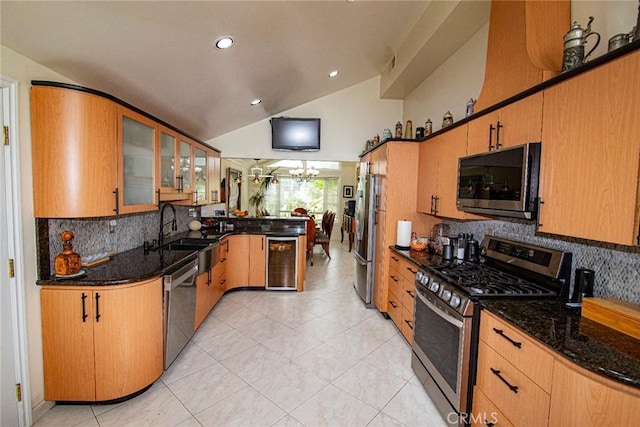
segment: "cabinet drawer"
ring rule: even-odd
[[[415,282],[415,275],[418,269],[414,264],[404,260],[400,260],[399,267],[399,273],[406,279],[411,282]]]
[[[474,387],[473,411],[470,417],[471,427],[487,427],[491,426],[496,427],[511,427],[513,426],[508,420],[493,404],[478,387]]]
[[[525,334],[485,310],[481,316],[480,339],[492,348],[546,391],[550,393],[553,371],[553,356],[536,343]]]
[[[415,288],[415,284],[413,281],[409,282],[406,278],[403,282],[402,299],[402,303],[404,308],[412,313],[414,308]]]
[[[389,293],[388,299],[389,303],[387,312],[391,318],[398,329],[401,329],[402,325],[402,303],[393,293]]]
[[[481,341],[479,347],[477,378],[477,387],[481,389],[489,400],[493,402],[514,425],[544,426],[548,424],[550,401],[550,395],[537,385],[523,373],[515,367],[485,343]]]
[[[388,285],[389,289],[389,293],[393,293],[399,301],[401,304],[402,302],[401,297],[403,293],[403,279],[401,275],[394,269],[390,269],[389,276]]]
[[[412,345],[414,319],[413,310],[409,310],[404,306],[402,311],[403,315],[402,324],[400,328],[401,332],[410,345],[411,343]]]

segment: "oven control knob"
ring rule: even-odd
[[[452,294],[449,304],[451,307],[456,308],[461,305],[461,299],[456,293]]]
[[[438,283],[434,281],[433,280],[429,286],[429,290],[433,291],[431,292],[437,293],[440,288],[440,287],[439,283]]]
[[[420,282],[423,286],[427,286],[430,280],[430,277],[426,275],[423,275],[421,279],[420,278]]]
[[[451,291],[444,289],[441,295],[441,297],[445,302],[449,300],[450,299],[452,294]]]
[[[419,272],[416,272],[415,276],[415,280],[419,282],[421,282],[422,278],[424,275],[421,271],[417,271]]]

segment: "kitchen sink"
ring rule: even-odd
[[[217,259],[217,250],[218,242],[213,242],[201,239],[191,238],[182,238],[165,245],[170,250],[181,250],[198,251],[198,274],[209,271],[214,266]]]

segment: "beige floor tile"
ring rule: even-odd
[[[349,394],[330,384],[290,414],[306,426],[347,426],[354,427],[365,426],[377,415],[378,411],[374,408],[355,398]]]
[[[300,333],[324,342],[339,335],[347,329],[345,325],[328,320],[321,317],[318,317],[297,327],[295,330]]]
[[[218,363],[213,357],[196,345],[192,343],[189,343],[164,373],[161,378],[162,382],[169,384],[188,375]]]
[[[258,344],[257,342],[235,330],[232,330],[228,332],[211,337],[197,343],[199,347],[208,353],[218,361],[222,360]]]
[[[302,334],[296,332],[286,335],[282,335],[266,341],[262,344],[264,345],[277,353],[289,359],[292,359],[307,352],[312,349],[319,346],[323,343],[320,341]]]
[[[327,340],[327,344],[333,347],[338,351],[349,354],[360,359],[365,357],[384,344],[384,342],[372,336],[368,336],[356,331],[350,329],[331,339]]]
[[[386,375],[386,372],[362,361],[348,370],[333,382],[332,384],[347,392],[353,396],[379,410],[381,410],[397,393],[401,388],[405,385],[406,381],[391,375]]]
[[[256,341],[261,343],[277,336],[291,333],[293,330],[289,327],[272,319],[263,316],[260,319],[235,327],[236,330],[253,339]]]
[[[382,410],[384,414],[388,415],[402,423],[409,426],[445,427],[446,425],[444,421],[422,387],[409,382],[396,395]]]
[[[392,375],[406,381],[412,378],[414,375],[411,365],[411,352],[394,346],[386,342],[370,354],[364,359],[365,362],[385,371],[385,375]]]
[[[276,423],[286,415],[284,411],[257,391],[251,387],[247,386],[196,415],[196,417],[203,427],[217,426],[224,427],[253,427],[270,426]]]
[[[260,344],[259,344],[221,361],[221,363],[245,381],[250,382],[254,381],[288,364],[289,359]]]
[[[33,425],[38,427],[59,426],[77,426],[87,422],[96,421],[92,410],[90,406],[66,405],[57,405],[45,413],[46,414]],[[88,424],[92,426],[97,424]]]
[[[400,423],[399,421],[381,412],[366,426],[369,427],[405,427],[405,424]]]
[[[327,344],[324,344],[296,358],[293,362],[297,365],[314,374],[328,381],[333,381],[361,360],[360,359],[347,353],[342,353]]]

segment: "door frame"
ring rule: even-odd
[[[27,346],[25,294],[22,222],[22,208],[20,200],[20,160],[18,138],[18,81],[0,74],[0,88],[2,89],[3,123],[7,122],[9,127],[9,146],[2,145],[2,154],[1,158],[4,172],[5,195],[8,202],[5,207],[7,239],[7,253],[0,254],[1,262],[8,263],[8,259],[14,259],[14,278],[7,278],[11,300],[11,324],[13,345],[15,376],[15,384],[21,384],[21,399],[18,403],[18,426],[32,426],[31,400],[27,355]]]

